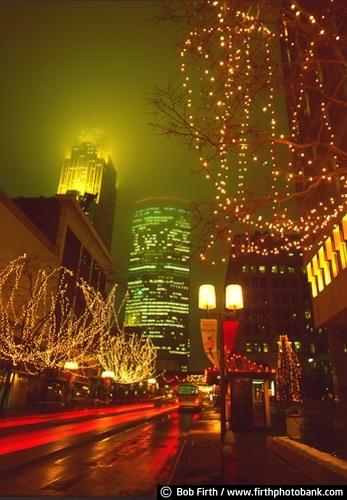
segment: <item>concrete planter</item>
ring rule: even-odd
[[[267,437],[267,446],[271,453],[289,464],[298,471],[302,478],[309,478],[314,484],[337,485],[343,485],[347,484],[347,462],[331,455],[294,440],[287,437]]]

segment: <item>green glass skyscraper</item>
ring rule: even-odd
[[[183,203],[170,199],[148,199],[140,201],[134,215],[132,227],[133,241],[130,257],[128,289],[129,295],[126,305],[125,326],[131,331],[138,331],[151,338],[158,351],[157,366],[159,370],[178,371],[187,371],[189,352],[189,328],[190,228],[189,211]]]

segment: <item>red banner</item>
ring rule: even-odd
[[[223,330],[224,344],[225,354],[228,353],[232,353],[233,351],[237,333],[240,323],[241,322],[233,320],[235,321],[227,320],[229,321],[223,321],[223,325],[222,326]]]

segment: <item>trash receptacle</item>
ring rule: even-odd
[[[287,434],[290,438],[298,440],[302,439],[304,420],[303,410],[301,406],[297,405],[294,405],[289,407],[286,411],[286,426]]]

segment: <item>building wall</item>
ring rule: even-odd
[[[242,285],[244,294],[244,308],[240,327],[235,346],[235,352],[243,354],[251,359],[275,368],[277,364],[277,342],[280,334],[287,334],[301,362],[305,374],[305,378],[308,385],[316,378],[320,378],[320,382],[330,379],[331,363],[328,354],[328,342],[326,328],[314,328],[310,292],[305,271],[300,257],[284,255],[274,256],[247,255],[230,260],[227,275],[226,284],[233,283],[238,283]]]
[[[95,261],[106,274],[111,267],[112,259],[108,249],[84,213],[83,213],[78,204],[74,199],[68,196],[58,196],[59,203],[61,204],[61,211],[60,222],[57,234],[57,243],[61,253],[61,260],[63,263],[64,257],[64,251],[66,255],[67,237],[68,231],[72,232],[80,243],[81,247],[81,254],[83,258],[83,249],[88,253],[93,261]]]
[[[1,267],[9,262],[25,253],[29,256],[44,260],[49,265],[58,265],[58,251],[54,244],[40,232],[37,228],[24,214],[4,193],[0,191],[0,220],[1,234],[0,261]]]
[[[304,257],[305,262],[312,295],[315,324],[319,326],[327,324],[340,324],[347,323],[347,300],[344,292],[347,288],[347,215],[345,215],[339,220],[331,219],[329,224],[318,235],[311,251],[306,253]]]
[[[70,196],[59,196],[51,198],[18,198],[11,201],[5,194],[0,192],[0,222],[3,238],[0,250],[0,268],[5,267],[11,261],[25,253],[28,258],[25,271],[34,277],[40,268],[47,268],[51,269],[63,266],[73,271],[73,276],[66,278],[68,285],[67,292],[70,299],[74,301],[76,307],[83,306],[83,300],[76,296],[75,280],[82,278],[104,294],[106,290],[106,278],[112,263],[112,259],[105,245],[74,198]]]
[[[190,248],[190,226],[187,209],[181,206],[176,206],[166,202],[159,203],[149,201],[140,205],[134,214],[132,229],[133,241],[130,259],[128,288],[129,296],[126,305],[125,323],[128,329],[141,332],[152,339],[158,351],[158,366],[162,369],[181,371],[187,371],[189,351],[188,327],[189,323],[189,290],[190,268],[189,264]]]
[[[333,364],[333,375],[335,392],[339,399],[347,401],[347,297],[346,293],[347,287],[347,214],[339,220],[331,219],[327,227],[319,233],[311,251],[306,253],[304,257],[312,297],[314,322],[317,327],[323,327],[328,328],[329,346]]]
[[[56,248],[57,256],[57,265],[62,265],[72,270],[76,278],[82,277],[96,288],[105,291],[106,276],[111,266],[112,258],[106,246],[73,196],[65,195],[59,195],[51,198],[18,198],[14,200],[16,204],[42,233],[49,238]]]

